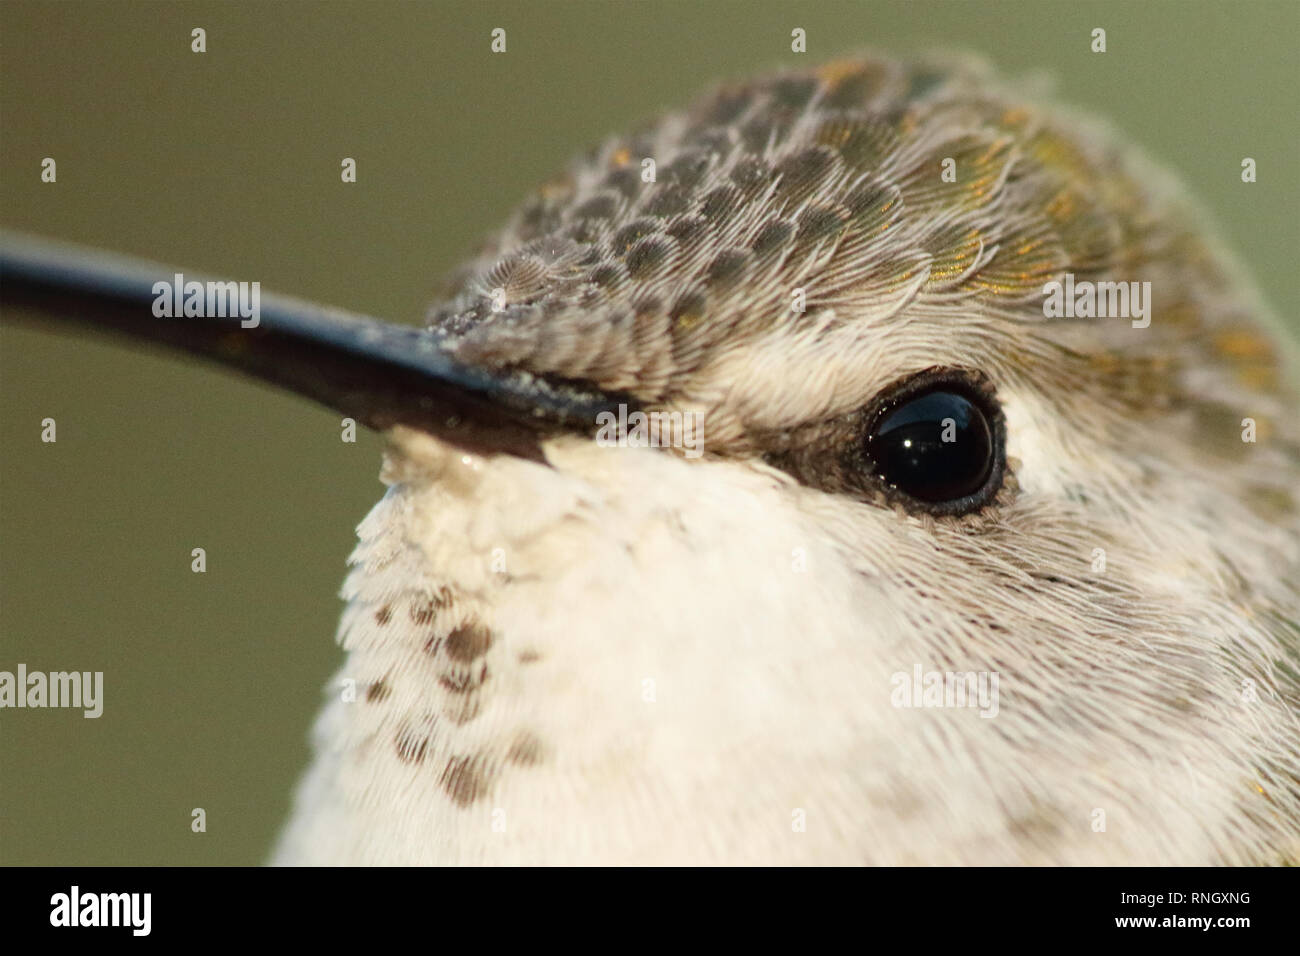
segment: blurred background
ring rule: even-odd
[[[1295,264],[1300,247],[1300,149],[1295,110],[1294,48],[1300,33],[1300,4],[1204,2],[671,2],[29,3],[0,4],[0,224],[160,260],[391,319],[418,323],[435,283],[534,186],[564,166],[570,154],[687,99],[715,80],[870,47],[897,53],[937,46],[979,52],[1013,76],[1049,70],[1061,99],[1102,115],[1186,181],[1292,329],[1300,313]],[[307,731],[341,655],[333,640],[353,528],[380,496],[378,438],[341,443],[337,415],[221,371],[106,341],[65,338],[6,322],[0,329],[0,669],[104,671],[104,716],[92,721],[71,710],[0,710],[0,862],[12,864],[246,864],[264,861],[309,756]],[[1240,183],[1241,157],[1258,160],[1258,183]],[[340,183],[341,158],[357,159],[358,183]],[[489,53],[490,31],[507,29],[507,54]],[[790,53],[792,28],[807,30],[808,54]],[[1108,53],[1089,52],[1092,28],[1106,28]],[[58,183],[40,183],[41,159],[56,158]],[[58,443],[40,443],[40,421],[56,418]],[[191,573],[191,548],[207,549],[207,573]],[[192,28],[207,30],[207,53],[190,52]],[[192,808],[207,810],[207,833],[190,832]]]

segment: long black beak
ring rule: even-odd
[[[230,307],[194,310],[233,313],[222,315],[176,315],[182,296],[173,289],[179,276],[206,289],[209,278],[145,261],[0,230],[0,315],[7,319],[28,318],[122,334],[203,356],[313,399],[378,431],[400,424],[418,428],[472,450],[503,452],[541,460],[539,437],[561,431],[595,432],[599,412],[616,412],[620,402],[636,405],[629,397],[599,393],[579,383],[546,381],[514,371],[479,369],[454,360],[444,348],[444,338],[436,332],[394,324],[287,297],[259,293],[257,316]]]

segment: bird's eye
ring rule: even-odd
[[[936,514],[964,514],[981,508],[998,491],[1004,470],[1000,413],[990,399],[958,375],[928,373],[902,385],[889,394],[873,416],[866,435],[864,453],[872,473],[891,488]]]

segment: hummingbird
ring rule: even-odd
[[[1300,862],[1300,445],[1295,347],[1179,184],[1097,120],[1025,97],[976,58],[863,56],[721,85],[692,105],[590,149],[539,190],[446,286],[419,329],[266,295],[255,326],[229,315],[158,316],[150,303],[169,269],[10,234],[0,256],[5,310],[106,329],[202,356],[291,389],[385,434],[384,496],[359,526],[337,638],[347,654],[313,732],[315,754],[271,861],[282,864],[1263,864]]]

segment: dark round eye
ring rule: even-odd
[[[907,388],[877,413],[867,435],[865,450],[875,475],[892,488],[938,512],[947,514],[962,513],[980,508],[996,491],[1001,477],[1000,437],[983,398],[957,383],[940,381]]]

